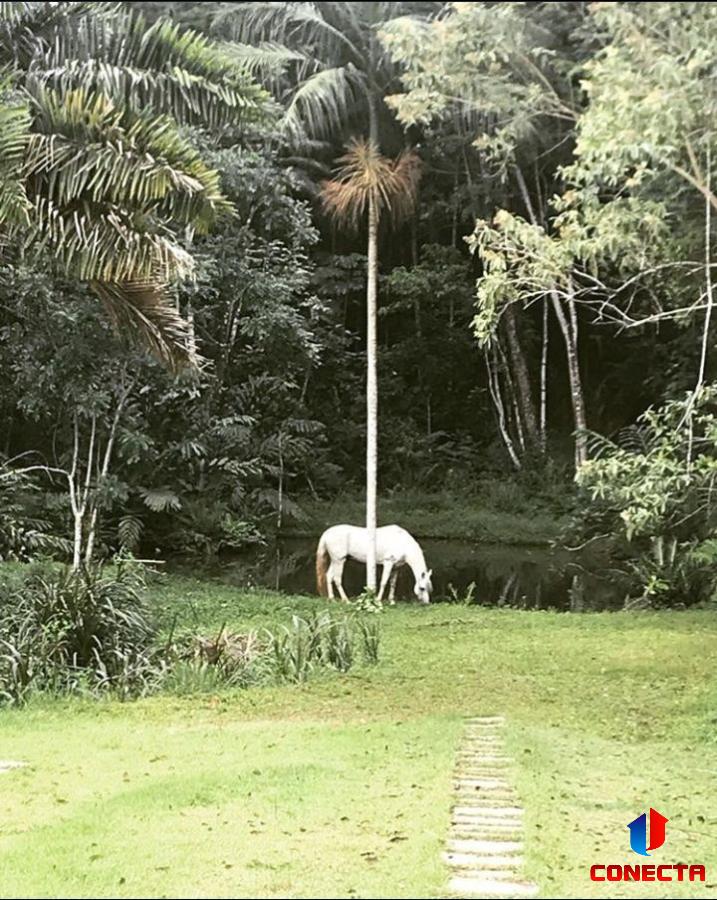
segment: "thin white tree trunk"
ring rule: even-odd
[[[553,305],[565,342],[571,398],[576,433],[575,442],[575,466],[577,470],[587,459],[587,447],[585,405],[579,366],[578,343],[578,330],[577,315],[574,301],[571,296],[569,303],[570,322],[566,317],[558,293],[552,293],[552,299]]]
[[[497,362],[493,363],[491,361],[490,351],[487,348],[484,353],[484,358],[488,376],[489,388],[498,420],[498,425],[501,436],[512,463],[517,470],[521,469],[521,462],[509,433],[506,422],[505,408],[500,391],[500,384],[497,372]]]
[[[706,181],[704,231],[705,247],[704,252],[705,274],[705,289],[706,307],[702,338],[700,361],[697,382],[688,406],[686,414],[688,425],[688,440],[687,461],[688,469],[692,467],[692,461],[694,437],[693,430],[693,418],[694,406],[697,401],[705,380],[709,341],[709,336],[713,306],[714,295],[711,270],[711,220],[712,206],[709,198],[711,194],[711,157],[708,144],[706,163]]]
[[[524,456],[526,451],[526,443],[524,435],[523,423],[521,415],[521,409],[518,399],[518,395],[511,372],[511,366],[508,358],[500,343],[496,341],[497,349],[501,359],[510,403],[515,432],[522,456]]]
[[[540,405],[539,422],[540,444],[542,452],[545,453],[547,448],[547,369],[549,334],[549,307],[547,299],[543,303],[542,351],[541,356],[540,389]]]
[[[517,401],[520,411],[520,417],[524,423],[529,442],[533,446],[539,446],[540,441],[537,421],[533,404],[530,375],[518,334],[515,307],[511,305],[506,309],[504,319],[512,366],[517,384]]]
[[[85,551],[85,564],[90,565],[93,556],[99,513],[97,493],[105,483],[108,474],[118,427],[126,402],[131,390],[132,384],[125,390],[118,400],[108,436],[101,467],[98,472],[88,530]],[[98,449],[98,467],[99,465],[99,447]]]
[[[95,455],[96,421],[96,416],[92,416],[92,424],[88,450],[84,483],[82,482],[79,463],[80,449],[78,417],[75,413],[74,420],[74,435],[72,468],[68,476],[69,493],[74,522],[73,539],[73,570],[78,570],[81,566],[84,523],[88,507],[88,502]]]
[[[372,197],[369,202],[368,221],[367,319],[367,428],[366,451],[366,525],[368,541],[366,563],[366,589],[376,591],[376,583],[377,463],[378,401],[377,374],[377,291],[378,261],[377,257],[378,213],[375,201]]]
[[[540,405],[538,435],[538,440],[541,451],[545,452],[547,444],[547,356],[548,348],[548,308],[546,300],[544,305],[543,316],[543,334],[540,379]],[[521,169],[516,165],[514,171],[521,196],[527,211],[530,222],[537,227],[542,227],[542,199],[538,196],[540,216],[539,220],[534,207]],[[536,170],[536,187],[539,192],[539,181]]]

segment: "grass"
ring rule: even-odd
[[[549,501],[544,497],[529,496],[512,482],[486,481],[470,494],[444,491],[432,493],[402,491],[394,496],[386,495],[379,497],[379,525],[398,523],[419,538],[442,538],[467,539],[490,543],[546,545],[558,537],[565,524],[569,488],[565,488],[566,498]],[[300,505],[307,515],[307,520],[285,529],[286,533],[314,536],[336,522],[362,523],[365,515],[364,501],[360,495],[346,494],[329,501],[305,500]]]
[[[526,810],[525,876],[539,883],[543,897],[717,897],[716,729],[717,615],[714,611],[569,615],[437,604],[426,608],[404,604],[383,613],[382,663],[353,669],[348,675],[320,675],[305,684],[185,697],[160,696],[132,703],[76,701],[37,702],[22,710],[2,712],[0,731],[1,757],[28,761],[29,766],[0,776],[1,896],[443,897],[447,875],[440,858],[449,820],[452,764],[466,715],[505,713],[506,738],[514,763],[511,775]],[[272,624],[323,605],[318,599],[245,592],[213,582],[166,576],[153,589],[153,598],[165,622],[182,629],[212,631],[226,622],[237,629]],[[652,805],[669,818],[667,840],[654,861],[705,863],[710,887],[681,884],[594,884],[587,875],[592,862],[631,863],[626,824]]]

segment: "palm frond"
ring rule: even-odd
[[[281,122],[282,128],[291,138],[300,140],[305,137],[330,137],[346,121],[349,112],[356,102],[361,73],[349,66],[343,66],[321,70],[308,78],[295,92]]]
[[[119,520],[117,532],[118,539],[121,547],[131,551],[136,550],[139,545],[143,528],[143,522],[139,517],[129,514],[124,516]]]
[[[0,21],[12,25],[17,25],[27,17],[32,14],[33,10],[38,4],[29,2],[0,2]]]
[[[116,324],[144,340],[158,356],[178,364],[194,361],[194,350],[184,323],[168,299],[168,285],[193,273],[193,260],[179,240],[208,230],[216,217],[231,208],[221,193],[218,173],[206,165],[192,145],[179,134],[179,125],[196,125],[218,133],[256,121],[270,112],[270,98],[227,48],[190,29],[161,19],[150,25],[119,2],[0,3],[0,65],[9,68],[15,86],[23,91],[23,103],[8,99],[9,94],[0,83],[0,224],[3,234],[19,240],[28,252],[51,254],[66,274],[92,283]]]
[[[41,80],[62,91],[80,88],[90,91],[100,91],[134,109],[169,114],[182,124],[199,124],[214,129],[251,122],[266,116],[269,109],[269,96],[237,62],[224,46],[213,42],[196,32],[160,19],[148,28],[142,17],[126,14],[121,26],[111,19],[88,17],[81,29],[60,26],[51,44],[38,46],[31,67],[31,73],[36,80]]]
[[[178,312],[171,299],[166,286],[154,280],[150,282],[129,282],[119,283],[91,282],[91,286],[102,302],[119,336],[127,337],[133,342],[149,348],[157,357],[174,370],[186,367],[196,368],[201,361],[196,354],[186,321]]]
[[[353,18],[347,11],[345,4],[298,2],[245,2],[238,4],[229,4],[215,21],[215,30],[229,32],[234,39],[250,43],[261,41],[275,41],[282,44],[312,45],[318,57],[337,56],[332,52],[338,45],[348,51],[357,63],[361,58],[360,50],[349,36]],[[340,21],[332,22],[328,13],[333,14],[333,18],[339,17]]]
[[[29,136],[30,116],[27,106],[21,105],[4,106],[0,94],[0,225],[16,227],[24,227],[27,223],[30,204],[28,200],[23,179],[23,168]]]
[[[259,77],[264,81],[271,80],[284,73],[288,66],[293,63],[300,63],[304,65],[316,65],[307,54],[302,51],[293,49],[274,41],[262,41],[256,44],[234,42],[221,44],[223,52],[245,71],[253,77]]]
[[[37,196],[30,212],[30,226],[25,237],[27,251],[38,255],[49,251],[68,274],[84,281],[95,280],[116,281],[156,279],[169,282],[190,276],[194,268],[193,258],[171,236],[137,228],[135,221],[141,214],[139,210],[128,211],[121,207],[105,207],[98,209],[88,202],[71,209],[57,207],[47,197]],[[145,217],[149,218],[149,210],[145,210]]]
[[[352,141],[349,145],[346,154],[339,159],[340,166],[334,179],[322,183],[322,197],[324,209],[330,217],[341,224],[358,227],[367,212],[370,202],[374,202],[379,213],[388,212],[396,223],[411,215],[415,207],[416,194],[420,175],[420,160],[414,152],[406,151],[394,160],[382,156],[373,142],[362,139]]]
[[[172,511],[176,511],[182,509],[182,502],[178,495],[171,489],[167,487],[159,488],[140,488],[140,492],[146,505],[153,511],[157,512]]]
[[[165,223],[191,224],[200,231],[206,231],[216,217],[231,208],[221,193],[218,173],[205,165],[194,148],[180,136],[172,119],[144,114],[133,115],[118,107],[105,95],[78,90],[64,94],[36,85],[32,95],[36,133],[30,138],[24,172],[30,186],[57,205],[86,202],[140,207],[144,211],[149,203]]]

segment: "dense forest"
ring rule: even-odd
[[[516,502],[554,504],[573,515],[567,532],[573,545],[602,541],[630,568],[633,594],[648,602],[690,603],[711,593],[715,558],[713,481],[717,463],[713,371],[713,181],[717,5],[704,3],[433,3],[30,3],[0,3],[0,555],[13,560],[47,554],[81,563],[112,554],[210,552],[245,547],[302,522],[305,504],[364,491],[366,417],[366,283],[373,245],[378,269],[378,496],[410,491],[480,506],[487,482],[516,484]],[[379,178],[380,213],[374,221],[345,191],[354,178]]]

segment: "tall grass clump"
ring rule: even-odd
[[[135,565],[121,564],[109,575],[100,566],[77,570],[31,572],[18,584],[0,586],[0,699],[18,705],[35,691],[59,694],[112,692],[126,698],[146,692],[156,680],[158,661],[153,645],[156,632],[143,598],[144,584],[142,570]]]

